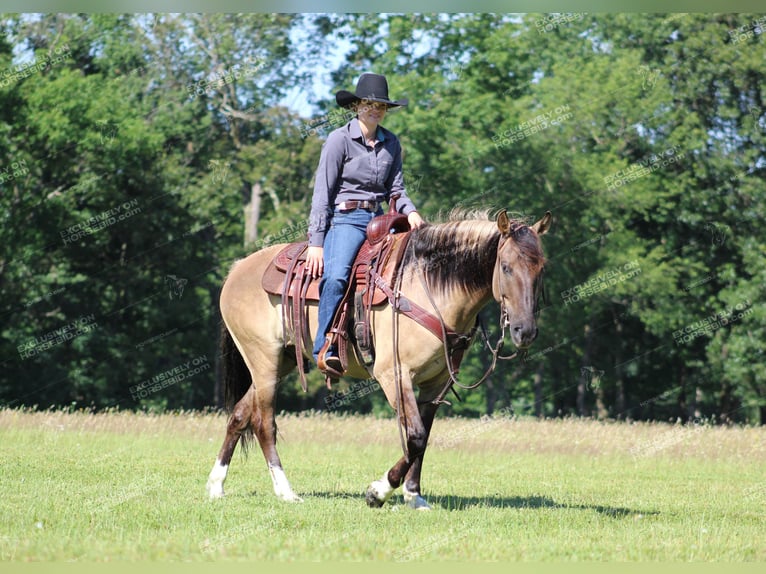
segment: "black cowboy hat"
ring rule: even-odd
[[[339,106],[346,108],[355,103],[364,100],[383,103],[390,107],[403,106],[408,106],[408,99],[394,100],[396,101],[389,100],[388,93],[388,85],[385,76],[371,73],[363,73],[359,78],[356,87],[355,94],[345,90],[341,90],[336,93],[336,101]]]

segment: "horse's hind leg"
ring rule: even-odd
[[[229,419],[225,440],[207,483],[208,493],[211,499],[220,498],[224,493],[223,486],[232,456],[238,441],[244,435],[248,438],[250,430],[255,434],[267,463],[277,497],[285,501],[302,502],[302,499],[293,492],[284,472],[276,447],[276,427],[274,411],[277,384],[279,376],[294,368],[294,363],[277,351],[269,355],[259,347],[253,345],[248,351],[249,355],[255,357],[254,363],[260,366],[258,371],[254,370],[247,361],[252,380],[257,382],[250,385],[246,393],[237,403]]]
[[[224,494],[223,486],[226,478],[230,462],[237,444],[244,431],[249,427],[253,413],[254,387],[252,386],[235,406],[228,421],[225,440],[209,476],[206,487],[210,499],[221,498]]]
[[[275,372],[273,380],[268,384],[258,387],[255,392],[255,408],[253,412],[252,425],[267,463],[276,496],[282,500],[290,502],[304,502],[301,498],[294,493],[283,469],[276,447],[276,435],[277,429],[275,419],[275,398],[279,373]]]

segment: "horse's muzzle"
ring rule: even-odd
[[[534,341],[538,334],[538,329],[533,316],[528,319],[514,320],[511,316],[504,304],[501,307],[501,318],[500,320],[502,332],[505,333],[506,328],[510,330],[511,339],[515,346],[520,349],[527,349]]]
[[[510,332],[513,343],[520,349],[527,349],[534,341],[538,334],[538,329],[535,322],[518,322],[510,324]]]

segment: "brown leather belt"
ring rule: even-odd
[[[380,203],[376,201],[358,200],[350,200],[348,201],[344,201],[337,205],[337,208],[342,211],[360,209],[364,209],[371,212],[375,212],[379,208]]]

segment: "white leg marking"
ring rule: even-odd
[[[373,482],[370,486],[370,489],[374,495],[381,503],[385,503],[394,491],[394,488],[390,484],[385,473],[382,478]]]
[[[206,486],[209,497],[212,500],[220,498],[224,496],[224,491],[223,486],[227,475],[228,465],[222,465],[219,459],[217,460],[211,471]]]
[[[419,493],[415,492],[411,492],[407,490],[406,485],[403,488],[403,497],[406,504],[411,508],[418,510],[431,510],[431,506],[427,502]]]
[[[293,491],[285,474],[284,470],[280,467],[269,465],[269,469],[273,484],[275,494],[281,500],[289,502],[303,502],[303,499],[296,495]]]

